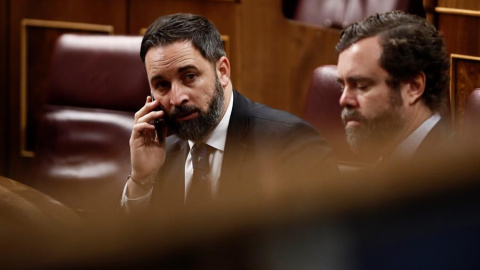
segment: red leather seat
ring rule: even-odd
[[[146,97],[150,93],[146,74],[139,56],[141,37],[86,35],[65,34],[58,39],[51,61],[49,93],[39,125],[39,137],[36,150],[36,168],[31,185],[71,207],[88,212],[112,209],[118,204],[123,187],[130,172],[129,138],[133,124],[134,113],[144,104]]]
[[[476,88],[468,97],[466,103],[464,114],[463,126],[461,131],[463,136],[475,142],[479,142],[480,132],[480,88]]]
[[[332,147],[339,161],[344,162],[346,161],[350,162],[357,161],[357,157],[352,152],[346,140],[346,136],[344,126],[341,119],[341,109],[339,102],[341,95],[341,87],[337,80],[337,67],[334,65],[325,65],[314,69],[308,91],[304,115],[304,119],[314,126],[325,138]]]
[[[297,8],[294,17],[297,20],[325,27],[337,28],[341,29],[352,23],[356,22],[376,13],[381,13],[394,10],[401,10],[405,12],[419,15],[425,17],[425,12],[423,8],[422,1],[414,0],[299,0]]]

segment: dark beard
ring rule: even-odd
[[[358,121],[362,124],[359,126],[347,127],[345,128],[347,141],[352,149],[356,154],[372,157],[379,155],[383,147],[387,145],[392,140],[405,124],[405,121],[399,110],[402,103],[401,96],[397,95],[397,93],[392,93],[390,100],[390,109],[382,112],[373,118],[368,119],[353,108],[347,107],[343,109],[341,115],[345,125],[349,119]]]
[[[209,104],[208,111],[204,112],[199,108],[194,106],[188,106],[184,104],[178,107],[175,107],[169,117],[170,121],[167,122],[168,127],[172,132],[177,134],[182,139],[195,141],[195,142],[203,140],[216,126],[220,122],[222,115],[224,104],[224,91],[217,76],[215,76],[215,91]],[[181,122],[178,122],[174,120],[177,115],[195,113],[193,112],[198,112],[199,116],[194,119]]]

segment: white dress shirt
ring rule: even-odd
[[[211,147],[212,151],[209,152],[210,178],[212,189],[212,195],[216,194],[218,190],[218,181],[220,177],[227,134],[227,132],[233,105],[233,94],[232,94],[225,114],[220,122],[210,134],[205,138],[204,142]],[[134,199],[130,199],[126,196],[127,192],[127,185],[125,185],[122,196],[121,204],[127,213],[134,211],[139,211],[136,209],[146,209],[152,194],[153,188],[144,196]],[[193,174],[193,168],[190,150],[185,163],[185,199],[188,192]],[[195,142],[189,140],[188,142],[190,149],[191,149]]]

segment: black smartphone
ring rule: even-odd
[[[160,104],[153,110],[158,111],[164,111],[164,118],[163,120],[155,119],[154,122],[155,128],[160,142],[163,142],[164,138],[163,137],[164,132],[163,132],[166,127],[166,122],[165,124],[166,118],[166,113],[162,106]],[[152,94],[151,96],[153,101],[155,100]]]

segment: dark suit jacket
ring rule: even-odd
[[[234,90],[233,108],[227,132],[227,136],[219,186],[219,196],[244,196],[254,198],[264,193],[269,186],[279,181],[296,181],[300,184],[302,180],[311,179],[318,181],[324,181],[328,174],[335,173],[337,169],[331,149],[313,127],[303,120],[289,113],[271,108],[261,104],[253,102]],[[184,204],[184,168],[189,149],[188,142],[173,135],[167,138],[167,155],[165,163],[155,184],[151,204],[158,205]]]
[[[441,151],[447,148],[452,142],[454,138],[454,134],[452,128],[450,124],[449,119],[442,117],[430,131],[421,143],[417,149],[415,153],[414,158],[424,158],[429,156],[427,155],[432,155],[436,151]]]
[[[419,162],[424,162],[438,154],[444,153],[451,145],[454,139],[454,134],[448,119],[442,117],[433,127],[422,141],[414,153],[410,160],[393,160],[389,157],[385,158],[380,162],[376,165],[383,166],[390,166],[398,163]]]

